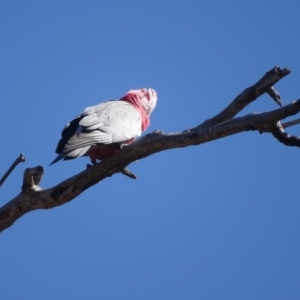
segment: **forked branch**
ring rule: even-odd
[[[275,67],[267,72],[258,82],[251,86],[247,88],[241,93],[221,112],[212,118],[205,121],[197,127],[204,128],[213,126],[221,123],[231,119],[248,105],[266,92],[278,103],[280,98],[278,100],[278,95],[274,95],[277,93],[274,88],[272,91],[273,85],[292,72],[289,68],[280,69],[279,67]],[[281,99],[280,102],[281,105]]]

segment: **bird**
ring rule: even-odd
[[[58,143],[56,149],[57,157],[49,164],[51,165],[61,160],[69,160],[84,156],[88,156],[93,165],[119,151],[125,146],[131,143],[147,129],[150,123],[150,116],[155,108],[157,101],[157,93],[153,88],[131,89],[122,97],[118,100],[111,100],[103,102],[97,105],[88,107],[81,112],[78,116],[65,125],[61,134],[61,138]],[[125,175],[130,177],[130,172],[126,174],[127,169],[124,169]]]

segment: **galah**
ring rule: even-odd
[[[56,149],[57,156],[50,165],[51,165],[62,159],[67,160],[83,156],[89,156],[92,163],[96,164],[98,160],[102,160],[110,156],[120,150],[123,145],[127,145],[131,143],[147,129],[150,123],[150,116],[156,106],[157,98],[157,93],[152,89],[129,90],[121,99],[116,101],[112,100],[93,106],[87,108],[80,114],[66,125],[63,130]]]

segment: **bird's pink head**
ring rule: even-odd
[[[151,89],[142,88],[142,89],[128,91],[121,99],[122,100],[126,101],[138,107],[142,106],[148,116],[150,116],[156,105],[157,99],[157,94],[154,89],[149,88]]]

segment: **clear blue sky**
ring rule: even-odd
[[[40,300],[67,299],[141,300],[252,299],[300,299],[300,243],[299,236],[300,218],[299,177],[300,149],[284,147],[267,134],[248,132],[199,146],[159,153],[131,165],[130,169],[138,175],[136,182],[121,175],[116,175],[91,188],[69,204],[51,210],[35,211],[24,216],[0,235],[1,270],[0,275],[0,299]],[[0,176],[21,152],[27,157],[26,163],[19,165],[0,190],[1,206],[19,192],[24,168],[40,165],[47,169],[41,186],[50,187],[84,169],[88,159],[84,158],[48,166],[55,156],[54,152],[63,125],[87,107],[109,99],[117,99],[131,88],[151,87],[157,90],[160,99],[151,119],[150,131],[157,129],[173,133],[194,126],[217,113],[245,88],[252,84],[275,65],[292,68],[293,73],[276,86],[286,104],[300,97],[300,79],[299,5],[294,1],[107,1],[10,1],[0,1],[0,57],[1,141]],[[276,109],[276,103],[264,95],[241,114]],[[300,133],[299,127],[292,130]]]

